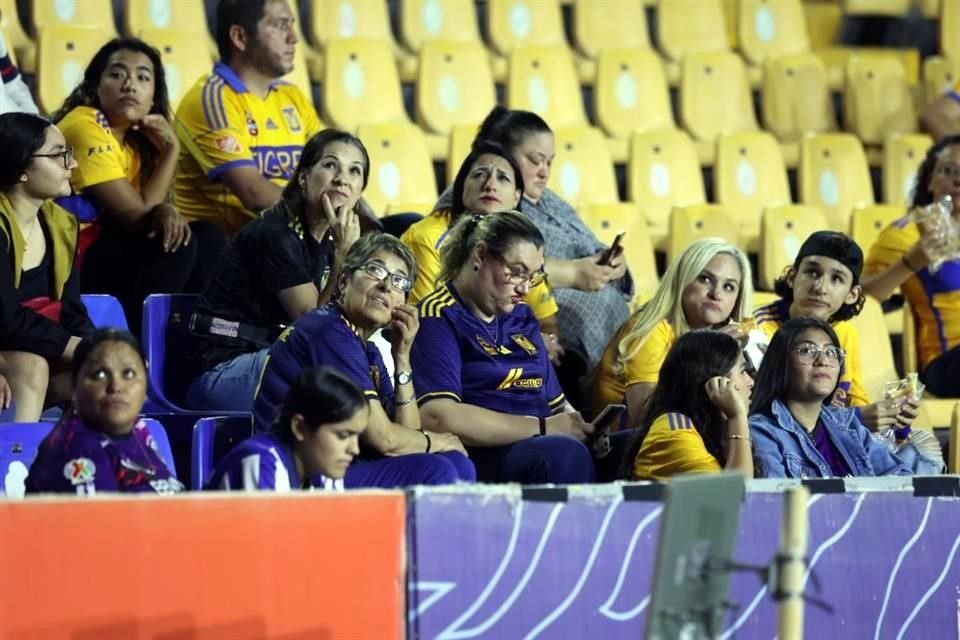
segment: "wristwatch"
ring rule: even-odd
[[[408,371],[397,371],[395,374],[395,378],[397,386],[407,384],[411,382],[412,376],[412,372]]]

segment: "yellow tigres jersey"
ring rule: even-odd
[[[65,137],[67,145],[74,147],[74,154],[78,165],[72,172],[71,183],[75,191],[79,193],[88,187],[119,179],[126,179],[139,191],[141,180],[140,172],[141,166],[139,154],[135,148],[121,143],[115,136],[105,115],[100,111],[92,107],[81,106],[73,109],[56,124]]]
[[[653,422],[634,461],[633,470],[634,479],[649,479],[664,480],[681,473],[709,473],[722,471],[719,462],[707,450],[703,440],[691,419],[684,414],[672,412],[658,416]]]
[[[659,371],[667,354],[676,340],[675,331],[667,320],[662,320],[654,326],[636,355],[625,363],[622,375],[614,374],[614,368],[618,355],[619,344],[632,327],[630,318],[616,333],[605,349],[596,370],[593,386],[592,407],[596,413],[609,404],[624,403],[626,387],[640,383],[657,383],[659,379]]]
[[[401,241],[412,251],[416,258],[418,267],[417,277],[410,295],[410,303],[415,304],[434,290],[441,284],[436,282],[441,269],[439,247],[445,239],[450,227],[452,214],[449,209],[432,213],[409,227],[401,237]],[[548,283],[544,283],[530,289],[524,299],[539,320],[555,315],[559,309]]]
[[[313,106],[298,88],[284,82],[273,83],[265,99],[250,93],[232,70],[222,63],[216,63],[212,73],[199,79],[183,98],[176,116],[175,129],[181,145],[175,184],[175,206],[188,219],[211,221],[232,235],[258,213],[246,210],[238,199],[219,179],[222,173],[234,167],[245,166],[255,167],[263,177],[282,187],[286,184],[299,162],[302,149],[309,138],[321,130],[321,125]]]

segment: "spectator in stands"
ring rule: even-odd
[[[219,0],[216,16],[216,37],[220,58],[210,74],[199,79],[185,95],[177,111],[176,132],[182,144],[175,185],[175,204],[188,218],[213,222],[232,235],[263,210],[275,204],[281,198],[281,191],[292,176],[305,142],[322,128],[309,96],[280,79],[292,70],[297,37],[294,25],[295,16],[286,0]]]
[[[748,317],[752,306],[752,273],[749,262],[741,250],[719,238],[707,238],[693,243],[669,265],[653,297],[627,320],[608,344],[592,381],[594,412],[611,403],[626,403],[628,408],[627,426],[634,428],[644,424],[644,407],[658,383],[660,369],[669,351],[677,339],[693,329],[718,328],[731,325],[729,331],[738,332],[736,323]]]
[[[758,372],[751,405],[749,424],[755,450],[758,477],[807,477],[907,475],[912,472],[907,464],[871,434],[854,409],[834,406],[830,401],[839,385],[845,356],[838,337],[830,323],[813,315],[791,318],[774,335]]]
[[[98,329],[77,347],[73,365],[74,388],[72,406],[41,444],[26,481],[26,493],[73,493],[86,497],[101,492],[140,492],[169,494],[183,491],[183,485],[173,476],[160,456],[148,427],[138,418],[145,399],[147,382],[145,362],[137,338],[125,330]]]
[[[739,469],[749,478],[753,478],[753,465],[748,424],[748,408],[753,383],[739,340],[723,332],[705,329],[690,331],[679,337],[670,349],[660,369],[659,379],[649,399],[643,422],[634,435],[625,455],[621,474],[624,478],[664,480],[681,473],[705,473]]]
[[[441,269],[439,249],[454,223],[465,213],[485,215],[490,213],[519,209],[524,191],[523,175],[515,160],[499,144],[485,140],[477,141],[459,169],[453,184],[451,208],[434,211],[427,217],[408,228],[401,238],[417,258],[418,276],[410,296],[411,303],[415,303],[444,283],[436,281]],[[524,299],[540,323],[544,341],[555,364],[559,364],[559,356],[562,352],[556,333],[557,305],[545,280],[532,289]]]
[[[865,299],[859,282],[863,265],[863,254],[859,246],[845,234],[831,231],[817,231],[805,240],[794,262],[775,283],[775,291],[781,298],[755,311],[754,316],[758,327],[769,339],[789,318],[809,316],[831,323],[845,352],[844,367],[832,401],[835,405],[855,407],[861,420],[874,431],[897,424],[907,426],[917,417],[918,405],[912,400],[905,404],[895,400],[882,400],[871,403],[861,383],[860,348],[859,333],[850,320],[861,312]]]
[[[929,269],[931,259],[924,245],[932,246],[912,218],[912,211],[882,231],[867,257],[863,285],[864,291],[879,300],[886,300],[899,286],[917,321],[916,331],[921,379],[930,391],[939,396],[960,397],[960,301],[957,296],[960,286],[960,260],[955,256],[936,270]],[[960,220],[960,135],[951,135],[932,146],[918,169],[912,201],[912,209],[923,207],[951,195],[954,220]]]
[[[566,400],[547,355],[538,324],[529,306],[521,302],[530,289],[543,280],[544,240],[538,228],[524,215],[514,211],[478,216],[462,216],[440,248],[442,267],[438,280],[446,284],[420,301],[421,328],[411,354],[422,422],[428,428],[457,435],[468,447],[481,482],[559,483],[591,482],[595,476],[593,461],[584,441],[595,431]]]
[[[481,125],[475,142],[491,139],[513,156],[523,175],[524,195],[522,210],[541,231],[545,241],[546,270],[559,308],[558,320],[560,340],[565,352],[563,368],[573,377],[579,377],[597,363],[607,342],[629,315],[628,302],[634,295],[634,285],[622,255],[614,256],[609,266],[600,265],[598,261],[605,247],[581,220],[572,206],[546,187],[555,153],[553,134],[547,123],[534,113],[496,107]],[[453,201],[452,191],[447,189],[436,205],[435,210],[450,209]]]
[[[347,254],[337,281],[336,301],[302,315],[270,348],[253,407],[255,431],[267,431],[276,419],[281,403],[293,381],[306,369],[323,365],[339,370],[360,388],[369,402],[370,412],[368,427],[363,436],[364,447],[361,458],[352,464],[345,477],[346,488],[370,486],[389,487],[475,480],[475,472],[459,440],[454,435],[423,431],[412,384],[410,348],[419,326],[416,308],[404,302],[416,276],[416,262],[408,249],[395,237],[372,232],[355,241]],[[389,326],[396,385],[392,384],[378,347],[368,340],[374,331]]]
[[[955,136],[960,133],[960,80],[954,87],[924,107],[920,114],[920,126],[934,138],[935,142],[939,142],[950,136]],[[955,34],[954,38],[960,36],[960,34]]]
[[[211,489],[286,492],[300,488],[343,489],[342,479],[352,461],[359,453],[359,437],[366,428],[371,413],[365,395],[344,375],[329,367],[317,367],[306,370],[294,380],[283,403],[279,416],[268,432],[257,434],[236,446],[217,466],[208,484]]]
[[[0,114],[18,112],[37,114],[38,110],[28,87],[24,82],[17,68],[11,60],[3,34],[0,31],[0,80]]]
[[[187,390],[187,405],[193,409],[249,411],[269,347],[287,324],[329,301],[346,255],[360,233],[359,221],[353,209],[366,185],[370,167],[368,153],[359,139],[348,133],[329,128],[308,140],[300,161],[279,202],[238,232],[224,251],[196,307],[191,326],[201,345],[194,351],[199,375]]]
[[[139,335],[144,297],[152,293],[200,292],[225,241],[222,233],[210,223],[189,223],[169,202],[180,145],[169,121],[170,111],[164,70],[159,51],[137,38],[112,39],[95,54],[84,73],[83,79],[52,117],[63,132],[68,144],[78,150],[71,182],[76,195],[58,201],[82,222],[78,262],[81,266],[81,289],[86,292],[111,294],[121,301],[129,326]]]
[[[4,149],[5,159],[0,166],[0,239],[5,247],[5,259],[0,261],[0,372],[9,381],[15,406],[14,421],[37,422],[45,404],[69,399],[71,385],[68,366],[81,339],[94,330],[82,301],[74,262],[77,250],[78,226],[76,219],[53,202],[53,198],[70,194],[70,174],[77,164],[61,132],[49,121],[33,114],[11,113],[0,115],[0,149]],[[5,396],[4,383],[0,383],[0,397]]]

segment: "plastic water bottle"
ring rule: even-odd
[[[921,231],[921,244],[930,258],[930,262],[927,268],[930,273],[936,273],[945,262],[960,257],[960,228],[953,216],[953,203],[950,195],[946,195],[940,200],[932,203],[916,211],[913,217]]]

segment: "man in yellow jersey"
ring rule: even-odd
[[[940,140],[949,135],[960,133],[960,80],[954,87],[926,106],[920,113],[920,119],[921,127],[933,137],[935,142]]]
[[[292,70],[297,37],[294,25],[295,17],[286,0],[221,0],[217,8],[216,38],[221,59],[210,74],[200,78],[184,97],[177,112],[175,127],[181,146],[175,185],[175,206],[188,219],[208,220],[232,235],[263,209],[275,204],[298,163],[304,143],[322,127],[309,98],[296,87],[279,79]]]

